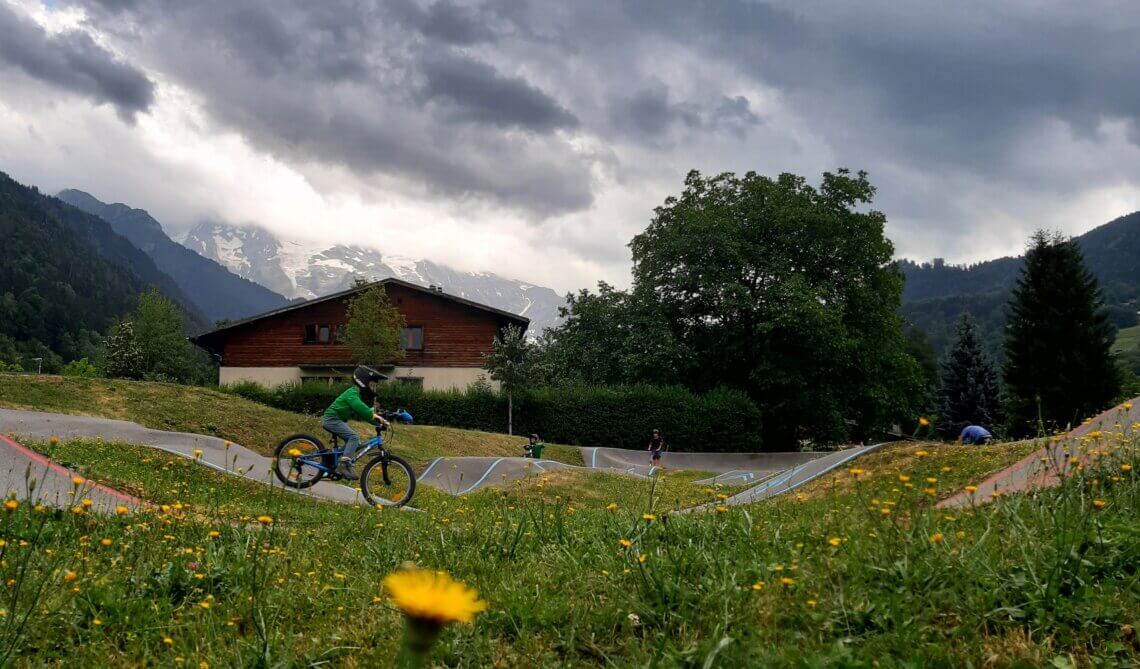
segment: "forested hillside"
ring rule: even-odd
[[[94,354],[106,329],[118,318],[135,308],[138,296],[153,286],[185,306],[187,300],[170,278],[161,272],[146,255],[113,232],[105,221],[20,184],[0,172],[0,237],[4,242],[0,267],[0,361],[33,365],[31,358],[43,358],[43,371],[51,371],[62,362]],[[200,328],[204,319],[192,310],[187,316],[187,325]]]
[[[926,334],[935,351],[941,354],[950,344],[956,322],[961,313],[969,311],[977,321],[986,351],[1000,358],[1001,339],[1007,316],[1006,304],[1023,265],[1023,259],[1006,257],[968,266],[949,265],[936,258],[935,262],[919,264],[908,260],[899,261],[906,280],[903,296],[902,314]],[[1135,212],[1099,227],[1077,238],[1087,266],[1100,282],[1112,322],[1120,329],[1137,325],[1137,312],[1140,308],[1140,212]]]
[[[169,238],[157,220],[144,210],[132,208],[124,204],[107,204],[82,191],[69,189],[58,194],[60,199],[88,213],[98,216],[110,224],[112,229],[150,257],[163,272],[171,277],[192,303],[211,322],[224,319],[238,319],[282,307],[288,302],[284,297],[260,285],[236,275],[217,263],[194,252]]]

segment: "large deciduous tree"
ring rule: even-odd
[[[914,413],[922,393],[921,375],[915,360],[906,353],[898,312],[903,280],[892,260],[893,247],[883,234],[885,215],[866,208],[875,192],[865,173],[842,171],[824,174],[819,188],[809,185],[803,177],[785,173],[774,179],[751,172],[741,177],[728,173],[709,178],[691,171],[681,197],[670,197],[658,208],[647,230],[632,240],[635,288],[657,304],[662,321],[682,347],[695,355],[690,384],[701,390],[724,384],[745,389],[761,407],[767,444],[785,446],[803,435],[826,443],[860,437]]]
[[[1120,383],[1111,350],[1116,335],[1106,313],[1097,280],[1085,266],[1083,256],[1076,242],[1057,233],[1038,231],[1034,235],[1011,300],[1011,313],[1004,344],[1006,362],[1003,372],[1010,416],[1010,428],[1014,434],[1027,434],[1074,424],[1106,407],[1119,391]]]
[[[383,286],[376,284],[366,289],[351,300],[347,306],[345,332],[345,341],[356,362],[361,364],[380,365],[402,359],[405,354],[401,341],[401,333],[405,325],[404,317],[390,301]]]
[[[992,429],[1002,418],[1000,390],[997,371],[982,348],[975,321],[968,312],[961,315],[957,328],[956,340],[941,362],[941,376],[940,431],[957,436],[957,426],[964,421],[983,425]]]

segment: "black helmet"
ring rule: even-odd
[[[367,389],[370,383],[385,380],[387,377],[373,369],[363,365],[357,367],[353,373],[353,381],[360,389]]]

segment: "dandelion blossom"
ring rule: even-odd
[[[632,542],[628,539],[623,538],[621,539],[620,539],[619,543],[622,547],[627,549],[631,547],[632,546]]]
[[[471,623],[476,615],[487,608],[487,603],[479,599],[477,591],[458,581],[442,571],[437,572],[415,569],[391,573],[383,579],[384,587],[395,604],[407,617],[411,626],[437,633],[443,626],[455,622]]]
[[[125,515],[129,514],[130,510],[127,506],[120,505],[115,507],[115,513],[118,515]]]
[[[654,522],[656,518],[655,514],[651,514],[645,513],[642,517],[645,522],[650,523]]]
[[[1101,499],[1097,499],[1092,502],[1093,507],[1098,510],[1104,509],[1107,505],[1106,501]]]
[[[4,503],[4,507],[7,511],[11,512],[17,510],[19,506],[19,502],[14,499],[9,499]]]
[[[258,522],[263,525],[268,525],[273,523],[274,521],[273,517],[268,515],[261,515],[256,518]]]
[[[930,541],[936,544],[942,542],[944,537],[941,533],[936,533],[930,536]]]
[[[606,506],[606,510],[609,511],[616,511],[618,508],[618,504],[614,502],[612,502]]]
[[[842,542],[842,539],[838,537],[832,537],[828,539],[828,542],[831,546],[836,547],[840,546]]]

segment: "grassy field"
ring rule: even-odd
[[[1032,451],[1035,443],[1005,444],[984,448],[909,443],[884,449],[787,496],[743,507],[686,514],[673,510],[733,492],[693,485],[700,473],[672,471],[653,481],[588,472],[557,472],[455,498],[424,487],[416,493],[417,510],[400,511],[347,507],[284,493],[142,448],[88,441],[30,444],[102,481],[154,502],[154,510],[112,517],[18,506],[0,513],[0,666],[392,667],[403,639],[403,615],[382,588],[383,577],[408,565],[446,571],[477,590],[488,608],[470,625],[449,626],[431,651],[431,663],[449,666],[782,666],[911,667],[1136,666],[1140,659],[1140,496],[1140,439],[1130,430],[1084,446],[1105,451],[1098,464],[1054,490],[1002,499],[977,509],[942,511],[934,503]],[[204,412],[205,401],[193,396],[160,412],[181,426],[192,422],[180,412]],[[240,414],[227,396],[213,415]],[[0,383],[0,402],[11,403],[9,390]]]
[[[0,407],[38,410],[128,420],[153,429],[207,434],[230,440],[265,455],[270,455],[283,437],[300,431],[322,438],[328,437],[317,418],[275,409],[241,398],[203,388],[168,384],[117,380],[0,374]],[[419,469],[432,459],[442,456],[514,456],[522,454],[523,438],[438,426],[399,426],[394,449]],[[574,447],[549,444],[544,457],[578,465],[582,464],[580,451]],[[371,435],[371,428],[362,422],[354,425],[362,435]]]
[[[1140,351],[1140,325],[1129,328],[1123,329],[1118,332],[1112,351],[1118,353]]]

